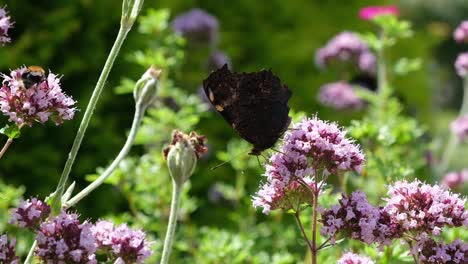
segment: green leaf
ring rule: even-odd
[[[4,134],[10,138],[11,139],[19,138],[20,136],[20,129],[16,124],[12,124],[11,126],[7,124],[2,128],[0,129],[0,133]]]

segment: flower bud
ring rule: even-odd
[[[137,106],[145,109],[155,101],[157,92],[159,81],[158,83],[158,78],[161,72],[162,71],[157,69],[152,65],[142,76],[137,82],[134,91],[134,96]]]
[[[171,176],[176,184],[183,184],[193,173],[196,167],[198,158],[208,151],[207,147],[205,145],[205,136],[198,136],[194,131],[187,135],[175,129],[172,136],[172,142],[168,147],[164,149],[164,153]]]

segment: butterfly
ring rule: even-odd
[[[263,151],[272,147],[286,130],[290,123],[288,100],[290,99],[292,93],[287,86],[282,84],[280,79],[269,70],[262,70],[258,72],[248,73],[241,73],[231,72],[226,64],[224,66],[210,74],[203,82],[203,88],[207,97],[218,113],[220,113],[223,117],[239,135],[254,146],[248,154],[258,156]]]

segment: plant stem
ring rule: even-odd
[[[317,245],[317,240],[316,236],[317,226],[317,217],[318,197],[320,192],[319,191],[317,184],[317,179],[316,177],[314,182],[315,184],[314,198],[313,205],[313,213],[312,232],[312,264],[317,264],[317,252],[318,254]]]
[[[35,239],[31,247],[25,260],[24,264],[27,264],[31,262],[34,255],[34,252],[37,245],[37,241]]]
[[[386,67],[385,55],[384,51],[385,41],[385,32],[382,30],[380,33],[380,47],[376,50],[377,60],[377,83],[378,87],[377,88],[378,98],[380,99],[380,103],[379,108],[381,113],[383,112],[386,106],[387,100],[388,95],[389,97],[389,90],[387,78]]]
[[[160,264],[165,264],[169,263],[169,261],[172,249],[177,222],[177,217],[180,206],[181,195],[182,191],[183,184],[180,184],[173,180],[172,183],[173,187],[172,196],[171,207],[168,225],[165,238],[163,249],[162,256]]]
[[[109,74],[122,45],[132,25],[126,26],[121,25],[118,34],[104,66],[95,88],[93,92],[85,112],[66,162],[58,184],[52,206],[53,211],[56,215],[60,211],[61,205],[61,199],[66,187],[69,175],[77,154],[90,121]]]
[[[298,211],[296,211],[294,215],[295,218],[299,228],[308,246],[312,253],[312,244],[308,237],[306,233],[303,225],[300,219],[300,216]]]
[[[450,136],[444,150],[443,154],[439,168],[439,174],[441,175],[447,171],[450,162],[453,156],[455,150],[457,146],[457,136],[450,132]],[[462,103],[461,107],[459,111],[458,117],[460,117],[466,114],[468,114],[468,76],[466,76],[463,81],[463,85],[464,87]]]
[[[8,139],[0,152],[0,159],[1,159],[11,144],[12,144],[13,140],[12,138],[8,138]]]
[[[122,160],[126,157],[132,146],[134,141],[137,134],[138,129],[141,123],[144,113],[138,105],[135,111],[134,117],[130,131],[126,141],[123,147],[118,155],[107,169],[95,180],[85,188],[73,197],[64,203],[63,208],[68,208],[73,206],[90,193],[104,183],[107,178],[112,174]]]

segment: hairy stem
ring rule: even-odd
[[[66,162],[57,187],[53,201],[52,208],[55,215],[60,211],[61,205],[61,199],[66,187],[67,181],[79,149],[92,116],[100,96],[104,88],[106,81],[116,59],[122,45],[131,27],[125,26],[121,26],[113,46],[110,52],[89,102],[80,125],[67,160]]]
[[[132,146],[136,136],[139,127],[144,114],[145,113],[141,111],[139,106],[137,106],[135,112],[133,121],[132,126],[126,141],[123,147],[118,155],[107,169],[95,180],[85,188],[73,197],[64,203],[63,208],[68,208],[73,206],[90,193],[104,183],[107,178],[111,175],[118,166],[121,161],[126,157],[130,150]]]
[[[183,184],[180,184],[173,180],[172,182],[173,186],[171,206],[170,214],[164,243],[161,261],[160,264],[168,264],[170,257],[174,240],[175,233],[177,222],[177,217],[180,206],[181,195],[182,191]]]

